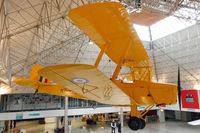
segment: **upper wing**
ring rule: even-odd
[[[86,34],[88,35],[90,39],[94,42],[102,49],[106,45],[105,53],[118,65],[122,59],[123,61],[123,65],[132,68],[132,74],[135,75],[136,80],[145,80],[150,81],[152,77],[152,73],[153,71],[151,62],[148,55],[145,50],[145,49],[136,32],[131,22],[128,14],[125,7],[119,3],[115,2],[106,2],[102,3],[98,3],[86,5],[77,8],[70,11],[68,15],[73,22]],[[128,51],[126,49],[128,46]],[[125,49],[126,50],[125,54],[124,53]]]
[[[71,90],[91,100],[93,100],[97,101],[101,103],[116,105],[129,105],[130,101],[129,96],[128,96],[119,88],[107,77],[95,67],[90,65],[76,64],[65,64],[63,65],[58,65],[46,67],[40,70],[39,74],[49,79],[50,80],[55,82],[60,85],[70,89]]]

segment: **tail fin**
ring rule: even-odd
[[[29,78],[30,80],[39,81],[40,77],[40,75],[38,75],[38,71],[43,68],[39,65],[37,64],[35,64],[32,68],[31,72],[30,73],[30,77]]]

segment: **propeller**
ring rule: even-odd
[[[178,79],[177,83],[178,87],[178,94],[179,106],[180,112],[181,110],[181,87],[180,74],[180,67],[178,65]]]

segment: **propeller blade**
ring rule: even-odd
[[[180,74],[180,69],[178,65],[178,79],[177,83],[178,87],[178,94],[179,106],[180,112],[181,110],[181,87]]]

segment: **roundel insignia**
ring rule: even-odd
[[[77,84],[85,84],[89,82],[89,80],[84,78],[71,78],[71,80],[70,81]]]

